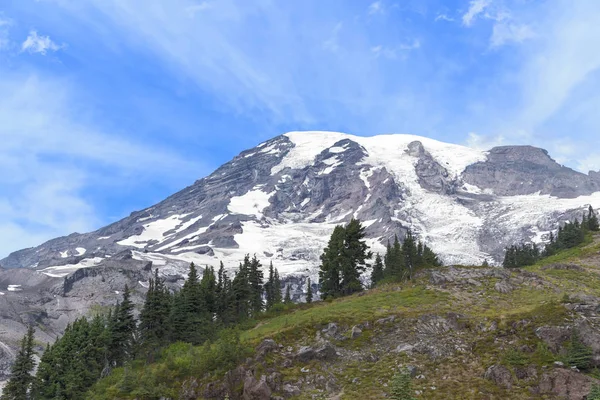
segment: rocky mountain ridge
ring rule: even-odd
[[[228,268],[235,268],[245,253],[255,253],[266,263],[272,260],[284,275],[298,273],[302,275],[314,273],[320,252],[334,226],[355,217],[364,221],[371,246],[378,252],[389,239],[410,229],[439,253],[446,263],[477,264],[484,260],[500,262],[505,246],[528,239],[539,243],[549,231],[557,227],[550,222],[575,217],[589,204],[600,208],[600,178],[597,173],[583,174],[557,164],[544,150],[528,146],[501,146],[485,152],[411,135],[389,135],[362,137],[332,132],[293,132],[275,138],[243,152],[208,176],[157,204],[94,232],[53,239],[37,247],[14,252],[0,262],[6,268],[33,268],[53,277],[62,277],[75,270],[99,264],[125,249],[134,250],[133,258],[143,262],[152,260],[156,266],[165,266],[167,273],[184,268],[191,260],[200,265],[217,265],[222,260]]]

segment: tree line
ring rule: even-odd
[[[558,228],[556,235],[551,231],[549,241],[543,248],[534,243],[523,243],[511,246],[506,249],[502,267],[509,268],[518,268],[534,264],[543,258],[551,256],[562,250],[569,249],[577,246],[584,242],[588,232],[593,232],[600,231],[600,226],[598,218],[591,204],[587,211],[583,215],[581,221],[578,218],[571,222],[567,222]]]
[[[320,290],[322,299],[334,298],[348,295],[365,290],[360,280],[362,273],[371,265],[367,262],[374,256],[365,242],[365,229],[358,219],[353,219],[345,226],[336,226],[324,251],[321,256],[321,263],[319,267]],[[410,229],[406,234],[401,245],[396,234],[393,246],[388,242],[386,252],[383,259],[377,254],[373,265],[370,282],[372,287],[383,282],[399,281],[412,279],[416,270],[425,267],[433,267],[442,265],[437,256],[426,244],[416,240]]]
[[[52,344],[48,344],[41,358],[36,375],[30,375],[34,368],[34,356],[33,327],[28,330],[13,366],[10,380],[3,392],[1,400],[57,400],[85,399],[85,393],[100,377],[108,375],[113,368],[124,366],[135,358],[153,362],[163,347],[176,342],[185,342],[198,345],[215,339],[220,331],[256,316],[263,312],[281,307],[286,302],[291,303],[289,286],[286,291],[286,298],[282,298],[281,282],[277,269],[270,265],[268,280],[264,282],[261,262],[256,257],[250,258],[248,254],[231,280],[221,264],[217,274],[211,266],[206,268],[201,278],[195,265],[190,264],[188,276],[180,290],[174,293],[169,290],[156,270],[149,283],[144,303],[136,319],[130,290],[126,285],[120,301],[104,315],[98,315],[91,319],[83,317],[68,325],[63,335]]]
[[[52,344],[48,344],[42,356],[35,377],[31,373],[34,368],[34,356],[33,327],[25,336],[13,367],[11,378],[0,400],[50,400],[85,399],[86,393],[97,380],[108,375],[112,369],[125,366],[135,360],[153,363],[164,348],[172,343],[183,342],[198,345],[216,340],[222,331],[258,317],[261,313],[284,309],[286,304],[292,304],[290,285],[286,285],[284,296],[278,270],[270,264],[265,282],[261,261],[247,254],[232,279],[227,273],[222,262],[218,271],[206,266],[201,278],[195,265],[190,263],[188,275],[180,290],[172,292],[156,270],[149,282],[144,302],[137,318],[130,290],[126,285],[122,295],[122,300],[107,312],[90,319],[83,317],[68,325],[63,335]],[[324,299],[348,295],[365,289],[360,279],[373,256],[364,240],[364,229],[359,220],[353,219],[345,226],[336,226],[321,256],[319,271],[320,296]],[[377,254],[371,278],[373,286],[385,280],[403,280],[412,278],[416,270],[425,266],[440,265],[437,257],[430,248],[415,239],[409,231],[401,245],[396,235],[393,245],[388,244],[384,260]],[[313,287],[308,277],[306,288],[306,303],[313,302]]]

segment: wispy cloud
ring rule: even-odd
[[[128,180],[147,181],[155,176],[162,176],[165,180],[177,173],[193,170],[202,171],[202,167],[193,162],[181,159],[170,152],[135,143],[99,130],[94,122],[83,119],[79,116],[89,114],[85,107],[78,106],[71,98],[68,82],[45,77],[8,73],[0,75],[0,137],[0,171],[0,258],[9,251],[38,244],[43,240],[76,231],[85,232],[97,227],[105,221],[96,211],[94,204],[90,202],[86,194],[90,188],[109,188],[126,184]]]
[[[59,45],[52,41],[49,36],[40,36],[35,30],[31,30],[26,40],[22,44],[21,51],[27,51],[31,53],[38,53],[44,55],[49,51],[55,52],[59,50],[65,46],[63,45]]]
[[[384,13],[384,7],[382,1],[375,1],[369,5],[367,11],[369,15],[382,14]]]
[[[445,14],[438,14],[434,20],[435,22],[440,21],[446,21],[451,22],[455,21],[455,19]]]
[[[512,42],[517,43],[521,43],[524,41],[535,37],[535,33],[531,27],[527,25],[508,22],[499,22],[494,25],[492,35],[490,41],[490,45],[492,48],[499,47]]]
[[[0,51],[4,50],[8,48],[10,43],[9,36],[9,29],[12,24],[11,20],[5,17],[4,17],[2,13],[0,13]]]
[[[343,26],[343,22],[338,22],[332,30],[329,36],[323,43],[323,48],[329,51],[336,52],[340,49],[339,42],[339,36]]]
[[[471,26],[478,16],[490,5],[491,1],[489,0],[471,0],[470,5],[469,3],[469,8],[466,13],[462,17],[463,25],[467,26]]]
[[[378,45],[371,48],[371,52],[377,57],[381,56],[390,59],[396,59],[401,55],[406,58],[406,52],[413,50],[419,49],[421,45],[420,41],[418,39],[414,39],[413,41],[405,43],[400,44],[393,47],[390,47],[382,45]]]

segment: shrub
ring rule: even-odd
[[[395,400],[414,400],[416,399],[412,396],[413,392],[411,382],[411,376],[409,371],[405,368],[403,368],[393,376],[391,383],[391,398]]]

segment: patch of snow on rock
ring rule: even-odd
[[[269,199],[275,193],[267,193],[260,190],[252,190],[241,196],[232,197],[228,206],[228,210],[232,213],[237,214],[252,215],[259,219],[262,218],[262,211],[269,206]]]

